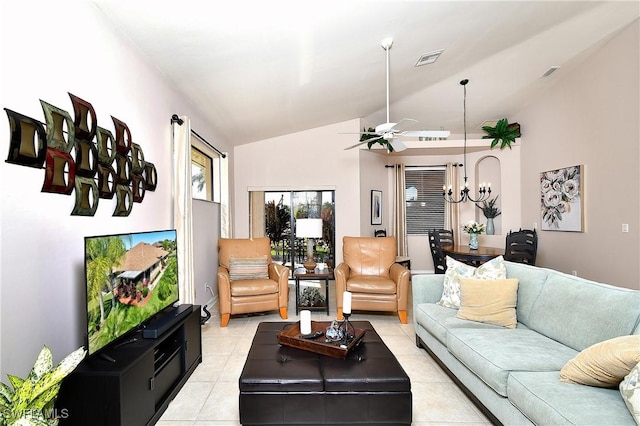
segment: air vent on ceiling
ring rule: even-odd
[[[415,65],[415,67],[417,67],[433,63],[437,60],[442,53],[443,53],[444,49],[440,49],[440,50],[433,51],[422,55],[420,57]]]
[[[541,76],[544,78],[548,77],[558,69],[561,67],[559,66],[552,66]]]

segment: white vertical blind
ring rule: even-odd
[[[407,168],[405,174],[406,188],[405,192],[406,208],[407,234],[412,235],[426,235],[429,229],[444,229],[445,202],[442,195],[442,188],[445,182],[445,167],[421,167],[419,168]]]

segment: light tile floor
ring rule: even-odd
[[[217,307],[211,307],[212,317],[202,328],[203,362],[199,366],[158,422],[158,426],[194,426],[239,425],[238,380],[258,324],[263,321],[282,321],[277,313],[233,317],[226,328],[220,328]],[[450,425],[483,426],[492,424],[451,380],[424,350],[416,347],[412,313],[409,308],[409,324],[401,324],[396,315],[381,313],[366,313],[354,312],[352,320],[369,320],[399,361],[411,379],[413,399],[413,425],[422,426]],[[312,311],[312,320],[331,320],[336,318],[334,281],[330,281],[330,315],[319,311]],[[288,307],[289,321],[296,321],[294,286],[291,282]]]

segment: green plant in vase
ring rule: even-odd
[[[476,203],[476,207],[478,207],[482,211],[484,215],[487,219],[487,223],[486,230],[488,235],[492,235],[495,233],[493,219],[501,214],[500,209],[496,205],[498,197],[497,195],[495,198],[482,201],[481,204]]]
[[[44,346],[37,358],[28,376],[24,379],[12,375],[8,375],[10,386],[0,382],[0,426],[28,426],[50,426],[59,424],[54,409],[54,404],[61,386],[61,382],[67,375],[73,371],[86,355],[86,350],[82,347],[68,355],[54,368],[52,354],[48,347]]]

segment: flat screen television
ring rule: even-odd
[[[87,322],[86,346],[89,355],[105,349],[131,332],[139,328],[179,300],[176,230],[159,231],[85,237],[86,314]]]

